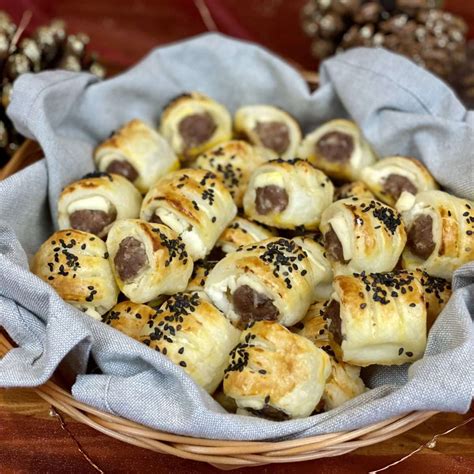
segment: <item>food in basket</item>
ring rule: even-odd
[[[298,123],[287,113],[273,106],[243,106],[236,112],[233,138],[230,112],[212,99],[195,92],[180,96],[166,107],[161,118],[160,134],[140,120],[134,119],[97,147],[93,158],[102,172],[67,185],[58,201],[59,227],[74,227],[56,232],[43,244],[34,258],[32,271],[50,284],[66,302],[168,357],[232,412],[282,421],[336,408],[366,390],[359,368],[371,365],[400,365],[423,357],[428,331],[452,294],[450,280],[454,270],[474,258],[474,214],[471,203],[440,190],[428,170],[418,161],[403,156],[379,160],[355,123],[338,119],[322,125],[302,139]]]
[[[95,234],[100,237],[105,238],[112,224],[117,220],[139,217],[141,196],[135,187],[123,176],[104,173],[91,173],[80,180],[72,183],[64,188],[59,198],[58,205],[58,224],[61,229],[71,228]]]

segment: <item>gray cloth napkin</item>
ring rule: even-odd
[[[0,322],[19,346],[0,361],[0,387],[36,386],[47,381],[62,360],[78,375],[72,391],[75,398],[102,410],[172,433],[218,439],[255,440],[301,437],[362,427],[413,410],[467,411],[470,405],[474,378],[473,367],[474,261],[455,272],[453,296],[431,331],[425,357],[409,366],[371,369],[367,376],[371,390],[335,410],[304,419],[277,423],[261,419],[227,414],[215,401],[167,358],[106,325],[89,318],[62,301],[51,288],[28,271],[28,259],[55,228],[57,196],[63,186],[93,169],[91,154],[93,147],[126,121],[138,117],[156,125],[164,105],[177,94],[198,89],[225,104],[232,111],[242,104],[263,103],[279,105],[297,117],[305,132],[329,119],[346,116],[356,120],[379,154],[407,154],[422,159],[445,189],[473,200],[474,113],[466,111],[446,85],[407,60],[382,50],[357,49],[326,61],[321,68],[321,88],[313,94],[296,71],[260,47],[212,34],[158,49],[126,73],[102,82],[90,75],[55,71],[22,76],[16,81],[9,113],[20,132],[39,141],[47,157],[0,184]],[[93,356],[103,374],[84,374],[89,355]]]

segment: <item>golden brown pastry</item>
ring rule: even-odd
[[[185,370],[191,377],[209,393],[213,393],[222,380],[228,360],[228,354],[238,342],[240,333],[210,301],[197,292],[191,293],[179,293],[169,298],[157,312],[155,318],[149,321],[143,330],[141,340],[152,349],[159,351]]]
[[[137,189],[123,176],[104,173],[92,173],[79,180],[74,182],[65,187],[59,197],[58,206],[58,223],[61,230],[71,228],[95,234],[101,237],[105,237],[112,224],[117,220],[138,217],[141,203],[141,196]]]
[[[275,232],[258,224],[241,217],[235,217],[233,220],[220,236],[216,244],[225,254],[235,251],[239,247],[243,245],[249,245],[275,236]]]
[[[237,213],[237,209],[228,190],[215,174],[207,170],[195,169],[183,169],[168,175],[157,182],[145,196],[141,211],[141,218],[147,221],[162,223],[173,229],[184,241],[193,260],[203,259],[212,249],[220,235],[233,219]]]
[[[106,245],[101,239],[92,234],[71,229],[56,231],[47,241],[43,243],[33,259],[31,271],[54,288],[61,298],[70,304],[83,311],[90,310],[102,315],[111,309],[117,302],[119,291],[115,282],[109,261]]]
[[[320,229],[324,235],[327,258],[331,261],[335,274],[350,274],[363,271],[372,272],[390,271],[394,269],[404,248],[406,241],[406,232],[399,213],[390,207],[375,200],[365,198],[361,199],[355,197],[353,198],[336,201],[324,211],[321,222]]]
[[[281,421],[309,416],[313,411],[320,400],[331,370],[329,356],[305,338],[292,333],[278,323],[269,321],[259,321],[247,328],[240,336],[240,343],[231,351],[229,364],[225,371],[224,384],[224,394],[235,400],[237,407],[250,414],[276,421]]]
[[[168,295],[185,290],[192,272],[193,263],[181,238],[169,227],[136,219],[128,219],[115,222],[110,230],[107,240],[107,247],[112,268],[116,281],[121,291],[131,300],[137,303],[143,303],[151,301],[162,295]]]
[[[375,162],[377,158],[369,143],[364,138],[361,131],[353,121],[338,119],[326,123],[307,135],[302,142],[297,156],[308,160],[318,168],[322,170],[329,176],[336,179],[354,181],[360,179],[361,170]]]
[[[197,260],[194,264],[193,271],[185,292],[204,292],[205,283],[210,272],[215,266],[217,263],[217,261],[207,260]]]
[[[455,270],[465,264],[474,260],[474,204],[468,201],[437,190],[420,192],[416,197],[404,192],[397,203],[397,207],[401,212],[407,229],[408,239],[402,258],[403,267],[410,270],[419,268],[434,276],[450,280]]]
[[[274,320],[286,326],[291,326],[303,318],[309,306],[315,299],[315,288],[321,277],[318,266],[314,264],[315,259],[292,240],[281,238],[274,238],[243,247],[226,255],[211,271],[205,283],[205,291],[217,307],[237,326],[243,327],[249,322],[261,320]]]
[[[99,171],[121,175],[134,184],[143,195],[161,177],[179,168],[180,164],[176,155],[166,140],[151,127],[141,120],[135,119],[126,124],[98,146],[94,152],[94,159]]]
[[[318,170],[307,161],[299,159],[287,160],[278,159],[270,161],[256,169],[253,173],[244,196],[244,206],[245,214],[248,218],[261,223],[281,229],[292,229],[303,227],[308,230],[317,229],[322,213],[333,201],[334,185],[324,173]]]
[[[200,154],[218,144],[231,139],[232,135],[232,122],[230,114],[223,105],[204,95],[197,92],[189,92],[181,95],[171,101],[165,108],[161,117],[160,131],[163,136],[171,145],[176,154],[185,162],[191,161]]]
[[[353,181],[355,182],[347,183],[335,189],[334,201],[355,197],[360,198],[364,198],[375,199],[375,197],[369,189],[364,182],[360,181]]]
[[[209,170],[213,172],[222,180],[232,196],[237,206],[241,208],[243,196],[251,174],[258,166],[266,161],[263,155],[258,149],[243,141],[239,140],[233,140],[220,144],[198,156],[194,165],[198,168]]]
[[[300,126],[292,116],[280,108],[268,105],[252,105],[240,107],[236,112],[234,119],[234,128],[237,135],[245,138],[255,145],[269,150],[271,154],[287,159],[295,158],[302,136]]]
[[[357,366],[380,365],[399,365],[409,362],[414,362],[422,357],[426,346],[427,322],[427,315],[424,297],[424,290],[419,280],[407,272],[355,274],[351,276],[337,276],[334,281],[334,292],[332,300],[324,313],[331,321],[329,328],[332,332],[336,341],[341,347],[343,361]]]
[[[395,205],[403,191],[405,191],[415,195],[420,192],[430,190],[437,189],[437,185],[433,177],[424,165],[419,161],[413,158],[398,156],[393,156],[382,159],[374,164],[363,169],[361,173],[361,178],[379,200],[391,206]]]
[[[135,303],[131,301],[123,301],[114,306],[108,313],[103,316],[102,321],[106,324],[120,331],[136,340],[140,340],[142,332],[145,326],[150,319],[153,319],[156,313],[156,309],[144,304]]]

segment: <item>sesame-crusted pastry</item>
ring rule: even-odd
[[[110,230],[107,241],[107,247],[112,268],[116,281],[121,291],[131,300],[137,303],[143,303],[151,301],[161,295],[170,295],[185,289],[192,272],[193,263],[181,238],[171,229],[164,225],[150,223],[136,219],[116,221]]]
[[[355,197],[360,198],[366,198],[375,199],[375,197],[363,181],[355,181],[353,182],[347,183],[335,189],[334,197],[334,201]]]
[[[225,395],[234,399],[238,407],[245,410],[249,414],[277,421],[306,417],[312,413],[322,396],[325,384],[331,370],[329,356],[304,337],[294,334],[276,322],[260,321],[250,326],[241,334],[239,343],[230,354],[229,364],[225,371],[223,388]]]
[[[236,135],[244,138],[254,145],[267,149],[279,156],[285,159],[294,158],[302,137],[300,126],[292,116],[282,109],[268,105],[252,105],[240,107],[236,112],[234,119],[234,127]]]
[[[91,310],[91,314],[97,313],[102,315],[112,308],[117,302],[119,291],[114,279],[108,256],[106,245],[101,239],[92,234],[71,229],[56,231],[47,241],[42,244],[32,261],[31,271],[54,288],[61,298],[70,304],[83,311]]]
[[[198,156],[194,164],[198,168],[209,170],[213,172],[222,180],[229,191],[238,207],[242,207],[242,200],[251,174],[258,166],[266,161],[264,155],[256,148],[244,141],[240,140],[233,140],[220,144]]]
[[[334,185],[324,173],[313,166],[307,161],[299,159],[287,160],[277,159],[269,162],[257,168],[252,175],[243,199],[245,214],[248,218],[267,225],[282,229],[294,229],[302,225],[308,230],[317,229],[322,213],[333,201]]]
[[[213,393],[223,379],[224,371],[228,361],[228,354],[238,342],[240,333],[210,301],[197,292],[191,293],[179,293],[169,298],[157,311],[154,317],[148,321],[142,332],[141,341],[153,349],[159,351],[185,370],[191,377],[209,393]]]
[[[94,159],[99,171],[122,175],[130,181],[144,194],[158,179],[166,174],[179,168],[180,164],[176,155],[169,144],[158,132],[141,120],[135,119],[127,123],[98,146],[94,152]]]
[[[418,268],[424,270],[433,276],[444,278],[450,280],[455,270],[464,264],[474,260],[474,204],[468,201],[437,190],[433,190],[420,193],[406,200],[407,193],[403,193],[396,207],[401,211],[407,229],[408,239],[402,258],[403,267],[410,270]]]
[[[391,206],[395,205],[403,191],[405,191],[415,195],[420,192],[430,190],[437,189],[437,185],[433,177],[424,165],[419,161],[413,158],[398,156],[394,156],[385,158],[368,167],[364,168],[361,172],[361,178],[379,200]]]
[[[209,260],[197,260],[194,264],[193,271],[185,292],[204,292],[205,283],[210,272],[215,266],[217,263],[217,261]]]
[[[143,329],[149,320],[155,316],[156,310],[150,306],[143,304],[135,303],[131,301],[123,301],[114,306],[109,312],[102,317],[102,322],[122,332],[132,338],[138,340],[140,339]]]
[[[370,145],[363,136],[361,131],[353,121],[338,119],[327,122],[306,136],[300,146],[298,156],[308,160],[332,178],[353,181],[360,179],[361,170],[375,162],[377,158]]]
[[[233,220],[220,236],[216,244],[225,254],[235,251],[239,247],[243,245],[249,245],[275,236],[276,235],[274,231],[241,217],[235,217]]]
[[[213,248],[218,238],[236,215],[237,209],[232,197],[220,179],[210,171],[198,169],[183,169],[169,174],[157,182],[145,196],[141,210],[141,218],[147,221],[162,223],[173,229],[184,241],[193,260],[203,259]]]
[[[100,173],[91,173],[65,187],[59,197],[58,204],[58,223],[60,229],[67,229],[71,228],[94,234],[102,238],[106,237],[108,231],[113,223],[118,220],[138,217],[142,198],[138,190],[124,177],[116,174]]]
[[[406,243],[406,232],[399,213],[390,207],[378,201],[365,198],[361,199],[354,197],[335,202],[324,211],[321,221],[320,229],[324,236],[327,257],[331,262],[336,275],[364,271],[371,272],[391,271],[395,268]]]
[[[355,274],[351,276],[336,276],[334,283],[334,292],[332,300],[326,310],[326,315],[331,321],[329,328],[333,334],[336,342],[341,346],[343,361],[357,366],[382,365],[399,365],[409,362],[414,362],[422,357],[426,346],[427,322],[423,287],[418,279],[407,271],[385,273]]]
[[[197,92],[189,92],[181,95],[172,100],[164,109],[161,117],[160,132],[171,145],[174,151],[182,161],[189,162],[202,153],[220,143],[232,139],[232,122],[230,114],[224,106],[212,99]]]
[[[286,326],[290,326],[302,319],[311,303],[315,301],[315,288],[321,276],[307,252],[291,240],[282,238],[273,238],[252,245],[241,247],[218,262],[207,278],[205,285],[205,291],[214,303],[236,326],[243,327],[249,322],[261,320],[274,320]]]

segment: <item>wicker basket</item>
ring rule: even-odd
[[[271,463],[285,463],[312,460],[320,458],[338,456],[362,447],[371,445],[394,437],[422,423],[438,412],[433,411],[408,413],[358,430],[334,433],[287,441],[275,442],[258,442],[224,441],[195,438],[175,435],[155,430],[128,420],[105,413],[73,399],[68,386],[58,377],[33,390],[48,403],[77,421],[85,424],[107,435],[127,443],[159,453],[173,455],[181,458],[209,463],[221,469],[230,469],[248,466],[256,466]],[[0,170],[0,179],[7,177],[42,157],[41,149],[34,141],[26,140],[4,170]],[[8,337],[0,332],[0,356],[5,354],[14,346]]]

